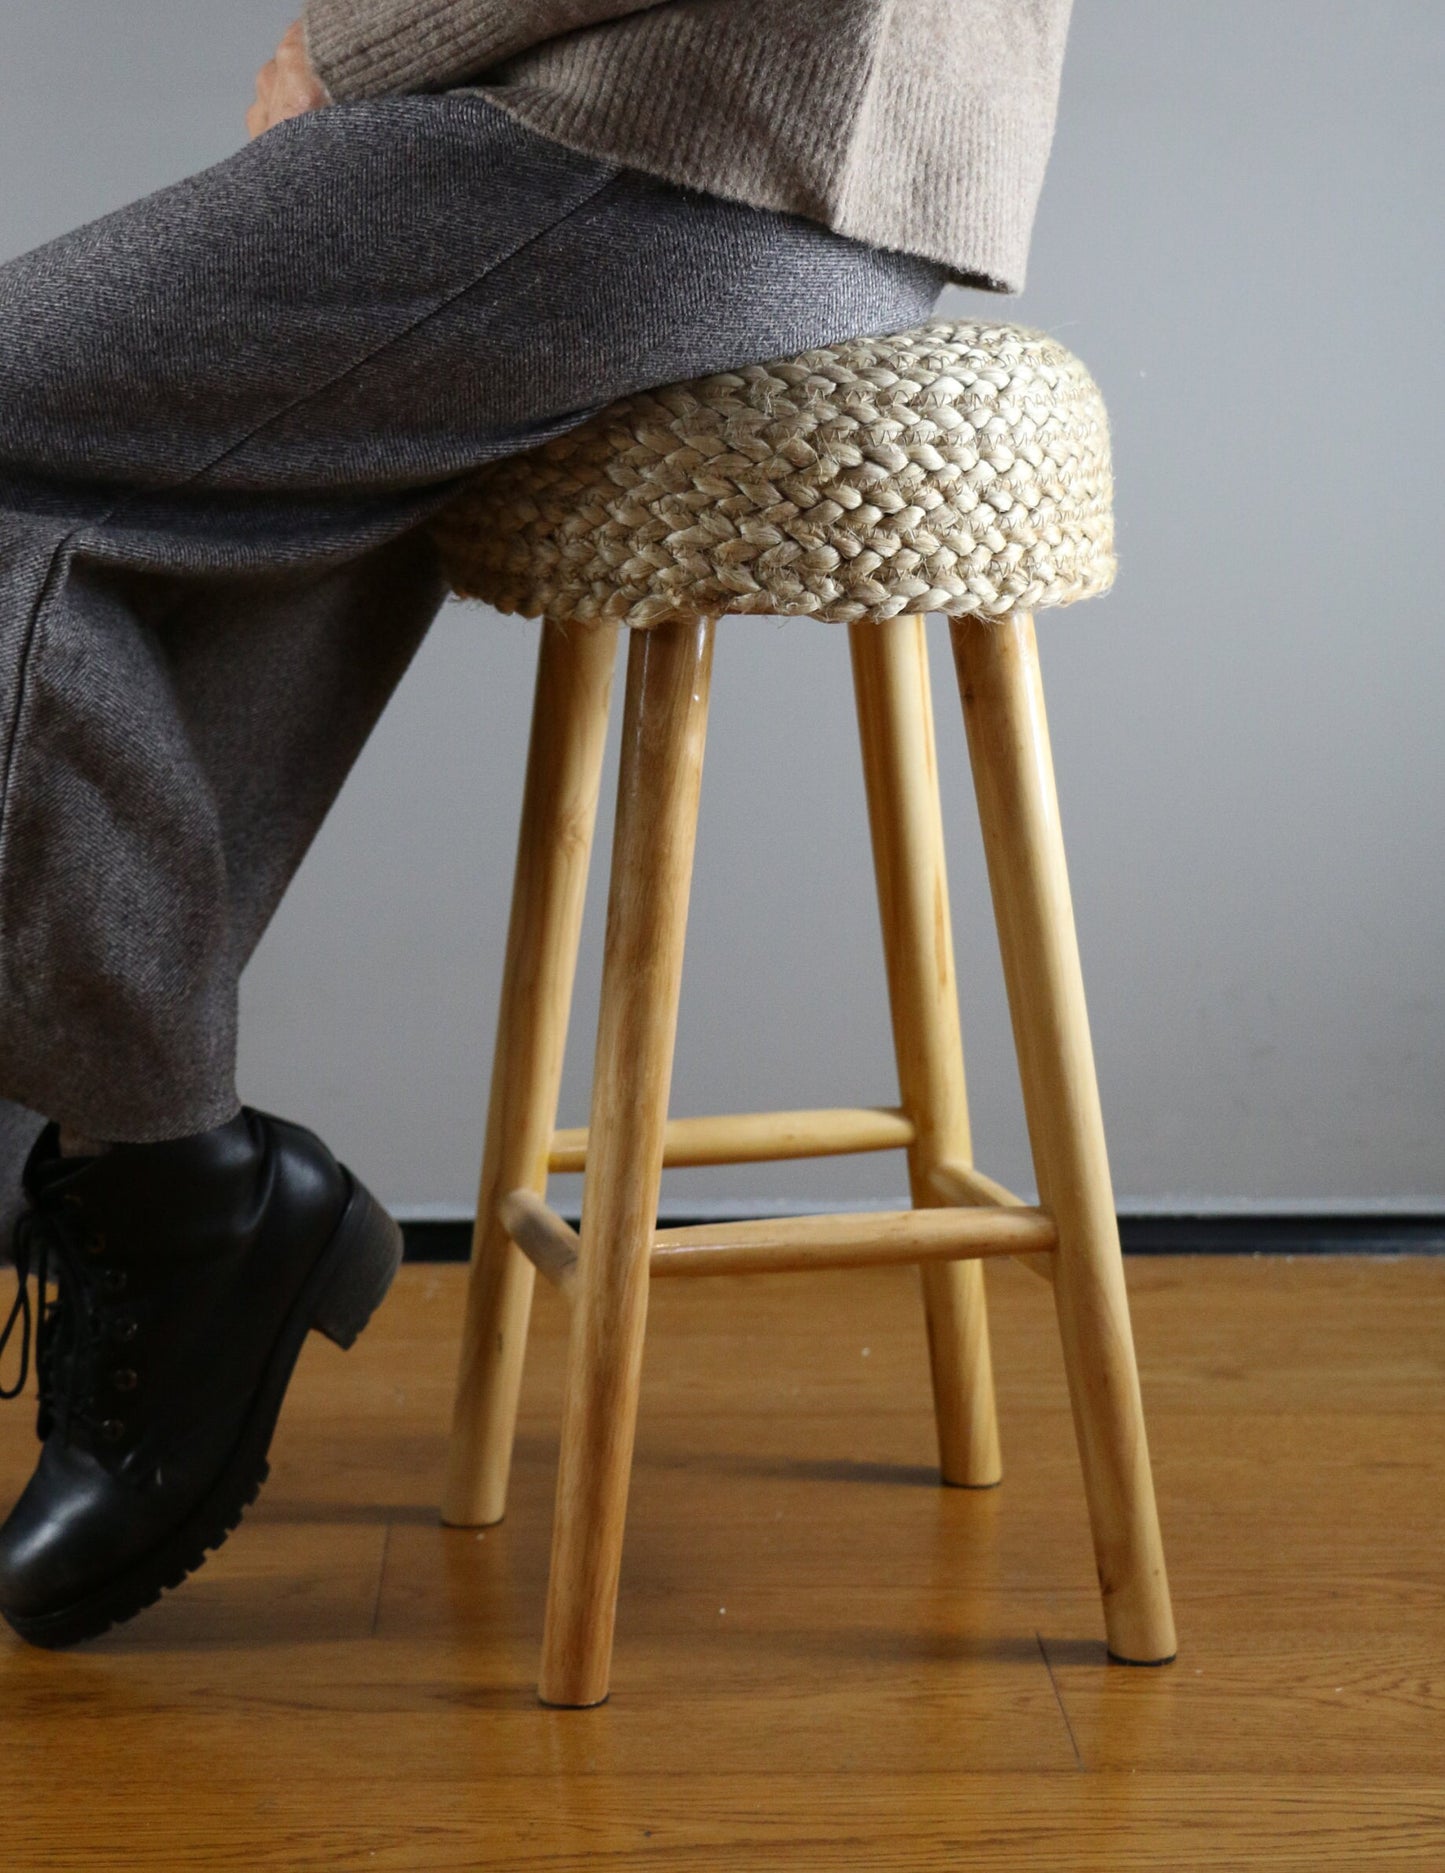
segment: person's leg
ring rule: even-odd
[[[19,1281],[60,1278],[37,1344],[42,1449],[37,1469],[0,1530],[0,1612],[21,1635],[43,1645],[72,1644],[132,1615],[193,1569],[228,1532],[265,1475],[267,1443],[297,1349],[312,1326],[348,1345],[388,1285],[401,1251],[396,1227],[312,1134],[236,1107],[233,1093],[222,1121],[204,1127],[181,1115],[168,1142],[121,1144],[89,1162],[59,1157],[54,1127],[12,1105],[0,1115],[0,1142],[23,1154],[25,1209],[14,1236]],[[211,1052],[229,1081],[236,977],[441,599],[441,578],[429,540],[414,532],[316,577],[174,585],[124,574],[125,621],[166,674],[161,723],[205,798],[217,853],[215,967],[230,996],[215,1006]],[[79,993],[62,1021],[79,1029],[89,998],[115,1035],[117,1007],[143,1007],[149,1033],[165,1035],[169,1011],[133,929],[118,929],[106,954],[91,947],[111,934],[112,898],[89,924],[88,873],[72,897],[80,916],[58,926]],[[196,855],[179,844],[165,856],[178,889]],[[27,1357],[22,1346],[4,1362],[23,1385]],[[102,1070],[95,1097],[114,1098]],[[119,1137],[133,1115],[117,1107]],[[102,973],[118,951],[124,966]]]
[[[386,137],[374,111],[335,110],[271,133],[231,161],[0,269],[0,1093],[100,1139],[157,1140],[200,1130],[234,1113],[235,974],[443,591],[435,557],[414,530],[443,482],[496,440],[486,395],[449,391],[457,436],[443,460],[438,387],[415,354],[430,321],[612,174],[570,157],[553,172],[534,159],[508,199],[506,135],[475,136],[476,111],[409,113],[401,135]]]
[[[0,269],[0,1015],[0,1093],[93,1137],[142,1141],[194,1132],[234,1112],[235,975],[250,945],[236,922],[251,899],[265,917],[359,744],[347,721],[312,769],[273,742],[334,732],[289,693],[296,668],[318,669],[304,628],[287,672],[264,641],[268,612],[302,620],[348,586],[370,590],[369,560],[419,527],[469,468],[557,434],[625,390],[861,331],[931,305],[937,269],[863,251],[817,227],[652,183],[544,141],[483,100],[462,96],[334,107],[280,126],[229,161]],[[404,564],[403,641],[441,596],[439,574],[418,546]],[[250,733],[270,776],[230,759],[236,738]],[[257,833],[256,785],[284,810]],[[380,628],[382,689],[402,667]],[[214,663],[233,674],[236,694],[205,674]],[[190,691],[209,696],[200,726]]]
[[[236,976],[443,593],[436,553],[421,530],[470,468],[548,439],[628,390],[924,317],[938,288],[936,268],[866,251],[808,224],[668,188],[546,143],[482,100],[460,96],[334,107],[278,127],[231,161],[0,269],[0,1095],[117,1149],[68,1167],[47,1127],[27,1165],[28,1229],[61,1277],[60,1311],[40,1337],[43,1463],[0,1535],[0,1611],[31,1638],[61,1644],[136,1611],[226,1533],[264,1471],[265,1442],[300,1339],[311,1325],[346,1341],[368,1314],[397,1245],[366,1197],[310,1134],[237,1108],[234,1075]],[[151,1363],[116,1367],[111,1337],[124,1331]],[[142,1513],[125,1490],[150,1475]],[[0,1135],[26,1130],[12,1102]]]

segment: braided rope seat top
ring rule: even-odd
[[[1111,468],[1106,414],[1100,392],[1078,359],[1045,335],[1018,327],[936,320],[896,336],[870,337],[627,396],[557,440],[479,471],[433,525],[454,590],[508,613],[645,628],[673,615],[803,614],[838,622],[922,612],[994,615],[1066,604],[1107,590],[1114,572]]]

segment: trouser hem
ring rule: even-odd
[[[111,1106],[86,1099],[73,1100],[65,1087],[54,1082],[8,1075],[0,1083],[0,1098],[30,1109],[80,1135],[110,1143],[160,1143],[198,1134],[230,1121],[241,1110],[241,1102],[234,1086],[183,1105],[162,1108],[128,1100]]]

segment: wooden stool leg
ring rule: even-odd
[[[513,1189],[544,1191],[562,1070],[617,647],[617,628],[564,626],[547,622],[542,633],[465,1321],[442,1510],[443,1521],[466,1526],[495,1523],[504,1515],[535,1270],[511,1243],[498,1217],[498,1203]]]
[[[1124,1663],[1163,1663],[1175,1655],[1176,1643],[1150,1469],[1119,1240],[1081,973],[1032,619],[1025,613],[1001,621],[955,620],[953,641],[1040,1198],[1057,1225],[1055,1301],[1088,1502],[1110,1654]]]
[[[573,1307],[540,1686],[542,1702],[573,1707],[598,1704],[607,1697],[648,1296],[650,1251],[655,1230],[708,705],[713,623],[679,620],[633,634],[630,653],[577,1285]]]
[[[914,1207],[935,1207],[941,1202],[929,1179],[940,1163],[972,1164],[924,621],[920,616],[850,625],[850,644],[902,1106],[918,1129],[908,1155]],[[982,1269],[977,1261],[938,1262],[921,1267],[942,1478],[949,1483],[983,1488],[998,1483],[1001,1467]]]

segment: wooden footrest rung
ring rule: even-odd
[[[670,1119],[664,1133],[664,1166],[677,1168],[788,1160],[908,1148],[917,1136],[913,1122],[897,1107],[811,1109]],[[587,1127],[556,1131],[549,1155],[549,1171],[555,1174],[584,1171],[588,1145]]]
[[[985,1257],[1047,1254],[1058,1245],[1054,1220],[1038,1208],[988,1206],[851,1213],[660,1230],[655,1233],[650,1258],[651,1275],[785,1272]],[[570,1297],[576,1288],[580,1242],[577,1232],[533,1193],[519,1189],[503,1200],[499,1212],[511,1238],[536,1267]]]
[[[541,1273],[570,1299],[575,1291],[580,1245],[580,1238],[575,1230],[536,1194],[526,1190],[517,1190],[502,1199],[498,1207],[501,1220],[511,1239]]]
[[[650,1265],[652,1275],[784,1272],[1038,1253],[1054,1249],[1057,1239],[1053,1219],[1040,1210],[971,1207],[852,1213],[660,1230],[655,1233]]]
[[[1012,1209],[1026,1208],[1021,1199],[971,1166],[954,1162],[944,1162],[934,1168],[928,1179],[933,1193],[947,1206],[997,1206]],[[1055,1261],[1051,1252],[1017,1254],[1019,1264],[1052,1284],[1055,1279]]]

